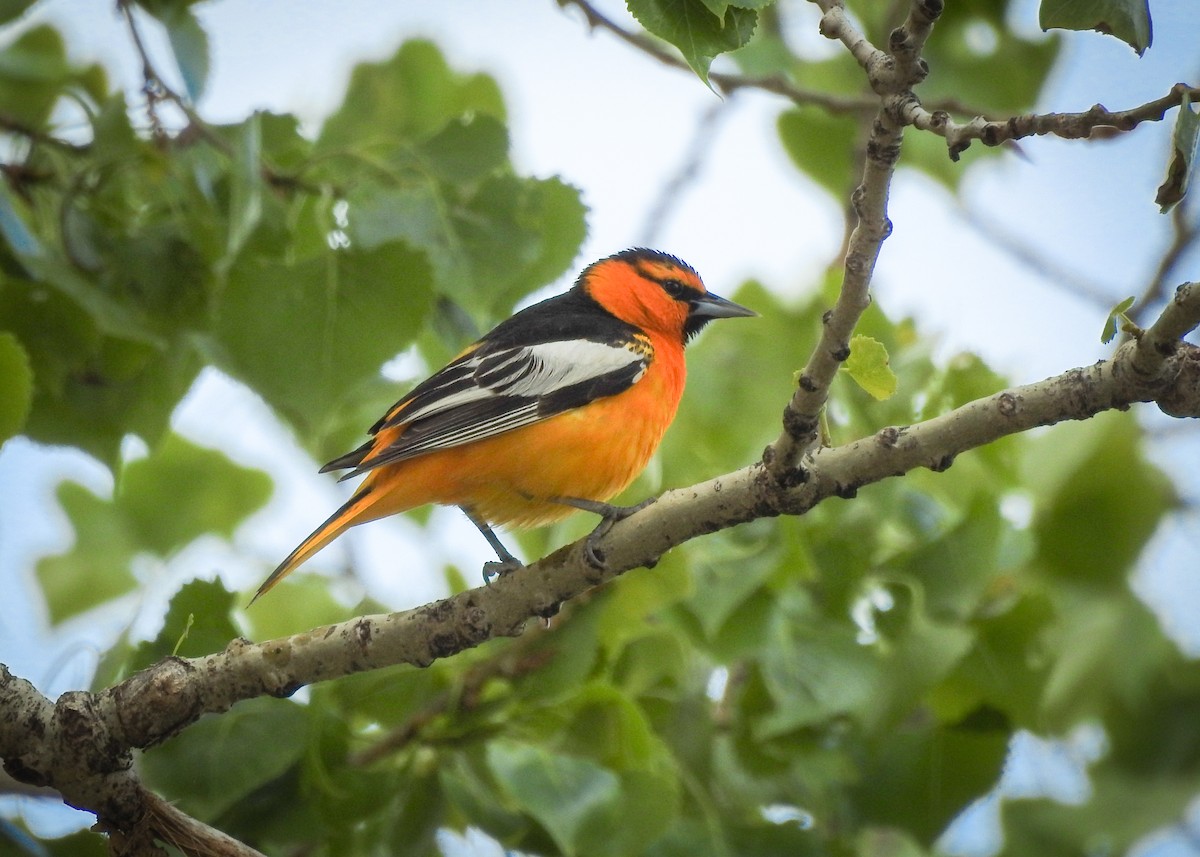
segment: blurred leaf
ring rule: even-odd
[[[87,830],[82,830],[76,833],[53,839],[39,838],[35,846],[37,850],[28,852],[31,857],[106,857],[109,853],[105,839]]]
[[[170,800],[177,802],[184,811],[201,818],[212,818],[230,809],[262,785],[279,777],[308,752],[309,715],[304,706],[281,700],[261,697],[244,701],[222,715],[203,718],[179,735],[141,755],[138,766],[148,785]]]
[[[0,24],[6,24],[22,16],[28,9],[34,5],[35,0],[3,0],[0,3]]]
[[[177,67],[184,82],[188,98],[195,105],[203,96],[209,76],[209,51],[207,34],[187,4],[172,4],[159,17],[165,27]]]
[[[356,67],[341,107],[325,121],[316,145],[323,152],[338,150],[358,152],[390,151],[403,141],[427,141],[453,121],[470,114],[484,114],[502,120],[505,116],[503,100],[493,78],[483,74],[458,74],[450,69],[438,48],[429,42],[411,41],[404,44],[391,59],[381,63],[364,63]]]
[[[153,334],[146,326],[143,313],[126,306],[79,274],[78,270],[59,259],[51,257],[29,226],[28,208],[13,196],[6,182],[0,185],[0,230],[22,265],[32,277],[64,294],[89,313],[102,331],[121,336],[130,340],[161,345],[161,339]]]
[[[855,148],[859,134],[858,125],[852,118],[834,115],[825,110],[810,106],[799,106],[780,112],[777,122],[777,129],[785,150],[797,168],[802,171],[841,201],[857,182]]]
[[[1141,601],[1126,591],[1115,590],[1111,592],[1075,593],[1053,631],[1048,631],[1046,645],[1056,655],[1041,694],[1042,722],[1051,728],[1065,731],[1076,723],[1103,715],[1108,706],[1118,706],[1118,711],[1139,705],[1148,688],[1158,686],[1173,669],[1177,656],[1173,645],[1163,634],[1158,622]]]
[[[7,183],[0,185],[0,233],[14,253],[20,256],[35,258],[42,257],[44,251],[40,241],[26,223],[18,208],[15,198],[11,194]]]
[[[219,581],[194,580],[187,583],[173,596],[161,629],[153,640],[144,642],[137,647],[127,668],[131,672],[141,670],[168,656],[198,657],[221,651],[240,634],[229,616],[235,604],[235,595],[227,590]]]
[[[915,711],[912,721],[892,733],[879,737],[879,745],[874,747],[861,771],[861,779],[852,791],[856,803],[870,824],[892,826],[905,830],[929,847],[951,820],[972,801],[986,794],[997,780],[1007,755],[1009,736],[1008,729],[934,725],[924,722]]]
[[[100,498],[69,480],[59,485],[58,497],[75,530],[75,542],[69,552],[41,559],[36,570],[54,624],[126,592],[135,586],[129,565],[136,553],[149,551],[165,558],[203,534],[216,532],[228,536],[244,518],[267,501],[271,482],[264,473],[235,465],[219,452],[198,447],[172,433],[148,457],[131,462],[120,476],[116,496],[111,502]]]
[[[1080,844],[1109,848],[1113,854],[1146,855],[1187,855],[1193,849],[1188,838],[1196,791],[1195,776],[1179,777],[1162,774],[1131,776],[1115,770],[1102,762],[1090,771],[1087,801],[1072,805],[1045,799],[1011,801],[1004,807],[1005,839],[1001,856],[1020,857],[1033,853],[1055,857],[1080,854]],[[1156,847],[1156,833],[1178,832],[1180,838],[1175,848],[1169,841]]]
[[[535,180],[502,177],[486,180],[461,213],[461,236],[473,270],[473,292],[451,293],[469,305],[480,304],[507,313],[518,300],[533,289],[546,284],[567,270],[586,234],[585,213],[578,189],[557,179]]]
[[[9,438],[21,432],[30,411],[33,393],[33,374],[28,354],[18,339],[10,333],[0,332],[0,446]]]
[[[879,680],[882,666],[869,649],[858,642],[852,624],[829,621],[796,594],[788,593],[791,603],[780,614],[762,656],[763,682],[771,696],[774,710],[760,719],[756,731],[759,738],[770,738],[838,716],[862,717],[866,715],[874,684]]]
[[[1043,30],[1054,28],[1073,30],[1092,30],[1114,36],[1129,44],[1140,56],[1151,46],[1153,38],[1152,24],[1147,0],[1041,0],[1039,12],[1039,23]]]
[[[67,481],[60,484],[56,492],[58,502],[70,520],[75,532],[75,540],[69,552],[44,558],[38,562],[36,572],[51,623],[57,624],[68,618],[128,592],[136,585],[128,566],[139,547],[114,503],[101,499],[78,483]]]
[[[27,30],[0,51],[0,112],[13,121],[21,123],[33,129],[42,129],[47,125],[52,110],[72,75],[61,36],[51,26],[41,25]]]
[[[1131,296],[1113,307],[1107,317],[1102,331],[1101,342],[1106,345],[1115,337],[1119,327],[1119,322],[1129,323],[1127,312],[1137,299]]]
[[[903,830],[895,827],[866,827],[857,838],[855,852],[856,857],[923,857],[930,853],[924,849]]]
[[[507,129],[498,118],[485,114],[468,114],[449,121],[443,129],[421,146],[421,151],[430,167],[441,179],[460,184],[477,181],[507,164],[509,143]]]
[[[227,269],[263,216],[262,144],[262,133],[259,114],[255,114],[246,122],[232,131],[234,138],[234,159],[230,176],[231,187],[230,191],[228,236],[225,251],[219,267]]]
[[[937,25],[938,35],[926,44],[923,56],[936,72],[919,86],[920,98],[928,105],[945,98],[966,107],[968,111],[1002,116],[1032,109],[1058,53],[1058,39],[1027,38],[1009,26],[1007,19],[1009,4],[998,0],[978,0],[970,3],[948,4]],[[944,141],[930,139],[942,149],[943,160],[947,160]],[[988,147],[972,147],[985,151]],[[934,135],[908,135],[914,137]]]
[[[704,0],[629,0],[628,9],[646,30],[676,46],[694,72],[707,84],[709,66],[717,55],[742,47],[748,43],[757,25],[757,12],[747,8],[738,8],[748,4],[718,4],[720,11]]]
[[[620,780],[613,772],[590,760],[553,753],[535,745],[496,741],[488,745],[488,762],[502,788],[549,833],[560,850],[566,854],[578,854],[588,843],[588,827],[607,814],[620,800]]]
[[[149,457],[133,461],[127,466],[119,482],[118,501],[136,528],[141,544],[161,555],[168,555],[203,534],[212,533],[229,538],[238,524],[264,504],[270,496],[271,480],[264,472],[236,465],[219,451],[197,446],[177,434],[168,434]],[[186,514],[164,514],[164,510],[178,509]]]
[[[288,577],[277,586],[279,598],[273,592],[270,603],[263,605],[257,602],[246,611],[250,621],[250,637],[257,640],[275,639],[313,628],[345,620],[348,608],[334,599],[329,579],[320,575],[301,574]]]
[[[1036,564],[1043,572],[1061,580],[1124,588],[1128,571],[1166,511],[1177,502],[1168,478],[1143,459],[1140,431],[1133,416],[1127,413],[1109,412],[1084,422],[1066,423],[1053,427],[1032,446],[1024,470],[1024,483],[1037,501],[1033,529],[1039,546]]]
[[[245,252],[231,269],[219,317],[216,322],[220,363],[232,374],[255,388],[278,412],[286,416],[310,444],[317,444],[340,423],[341,410],[357,385],[372,381],[384,363],[408,346],[420,328],[431,302],[431,273],[424,256],[395,241],[367,250],[352,248],[329,252],[325,257],[293,264]]]
[[[1168,164],[1167,177],[1159,188],[1155,200],[1162,213],[1166,213],[1182,200],[1188,189],[1195,164],[1198,144],[1200,140],[1200,113],[1192,109],[1192,103],[1186,92],[1183,96],[1172,139],[1171,157]]]
[[[890,367],[887,349],[882,343],[870,337],[859,334],[852,337],[850,341],[850,355],[842,367],[861,388],[878,401],[887,399],[894,395],[898,382],[897,377]]]

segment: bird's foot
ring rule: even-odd
[[[619,506],[603,502],[580,498],[562,497],[554,497],[553,501],[599,515],[602,519],[595,529],[587,536],[584,546],[584,556],[589,565],[599,570],[607,569],[607,562],[599,543],[608,533],[616,523],[646,508],[655,502],[656,498],[652,497],[632,506]]]
[[[525,567],[521,561],[510,555],[507,559],[488,561],[483,564],[482,569],[482,574],[485,585],[489,586],[493,578],[506,576]]]

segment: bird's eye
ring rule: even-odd
[[[684,283],[676,279],[669,279],[662,282],[662,287],[666,293],[674,299],[678,299],[684,296],[687,288]]]

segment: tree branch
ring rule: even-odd
[[[975,139],[990,147],[1032,136],[1052,135],[1068,139],[1087,138],[1100,128],[1112,128],[1128,132],[1144,121],[1161,121],[1167,111],[1180,106],[1185,95],[1194,100],[1200,97],[1200,88],[1178,83],[1162,98],[1123,111],[1111,112],[1098,103],[1087,111],[1076,113],[1026,114],[999,121],[988,121],[980,115],[966,124],[955,122],[946,111],[931,111],[914,99],[903,106],[903,123],[945,137],[951,159],[956,161]]]
[[[812,105],[821,107],[834,114],[869,113],[877,107],[877,100],[870,97],[841,95],[803,88],[794,84],[781,74],[754,76],[712,71],[707,78],[723,94],[731,94],[740,89],[755,89],[780,95],[799,105]],[[606,30],[633,47],[667,66],[690,72],[690,68],[684,60],[650,37],[626,30],[605,16],[586,0],[561,0],[562,5],[573,5],[581,10],[590,28]]]
[[[890,185],[900,153],[903,129],[891,102],[915,100],[910,89],[928,73],[919,53],[941,8],[940,0],[917,0],[911,5],[908,20],[891,34],[890,43],[894,53],[888,55],[874,47],[852,24],[840,3],[833,0],[817,0],[822,10],[821,34],[842,41],[864,68],[873,89],[884,98],[868,138],[863,177],[850,202],[858,219],[847,244],[842,287],[833,308],[824,315],[821,336],[798,380],[797,390],[785,410],[781,435],[764,453],[764,464],[776,479],[795,481],[805,478],[802,470],[796,469],[800,457],[817,439],[820,413],[826,403],[833,378],[850,353],[849,341],[858,320],[871,302],[869,286],[883,241],[890,235],[892,227],[887,212]]]

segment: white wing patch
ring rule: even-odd
[[[471,356],[458,366],[458,377],[473,376],[475,384],[440,397],[419,408],[402,411],[404,422],[413,422],[460,407],[493,399],[498,396],[540,399],[565,388],[629,368],[639,363],[643,364],[631,383],[640,379],[645,370],[646,357],[626,347],[585,340],[568,340],[507,349],[484,356]]]

